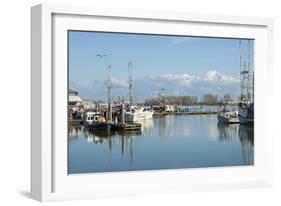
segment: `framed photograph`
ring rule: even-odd
[[[270,131],[270,120],[267,112],[271,106],[270,92],[273,87],[271,80],[273,76],[272,61],[272,20],[267,18],[203,15],[168,12],[162,13],[142,11],[120,10],[47,4],[42,4],[31,8],[32,88],[32,110],[31,193],[33,198],[42,201],[104,197],[157,193],[197,191],[272,186],[273,135]]]

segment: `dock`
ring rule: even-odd
[[[81,119],[77,119],[73,120],[74,119],[70,120],[69,121],[69,125],[74,126],[78,126],[83,124],[83,120]]]
[[[118,123],[114,125],[114,129],[123,131],[134,131],[141,130],[142,125],[140,124],[142,123],[128,123],[124,124]]]

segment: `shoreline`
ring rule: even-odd
[[[206,115],[217,114],[218,111],[191,111],[187,112],[156,112],[153,114],[153,118],[151,119],[155,118],[168,115]],[[76,126],[83,125],[83,121],[82,119],[79,119],[75,120],[68,120],[69,125],[74,126]]]

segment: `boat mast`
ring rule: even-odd
[[[108,121],[112,121],[112,95],[111,88],[112,90],[111,79],[111,65],[108,65],[107,69],[108,71],[107,85],[108,95],[108,106],[107,119]]]
[[[165,89],[163,88],[161,88],[159,92],[159,98],[160,104],[163,108],[164,107],[166,106],[165,95]]]
[[[251,61],[251,55],[252,57],[251,48],[251,43],[249,39],[248,42],[248,51],[249,51],[248,55],[249,63],[248,61],[249,75],[249,86],[250,102],[254,102],[254,74],[253,67],[254,69],[253,64],[254,62]]]
[[[129,76],[129,104],[132,105],[133,105],[133,90],[132,92],[133,88],[132,84],[133,78],[132,67],[132,63],[131,60],[128,64]]]
[[[251,88],[252,90],[251,79],[251,74],[250,76],[251,72],[251,69],[250,64],[251,66],[250,61],[250,55],[251,57],[250,52],[250,40],[248,40],[248,73],[249,71],[248,80],[248,89],[247,87],[248,92],[247,90],[248,95],[248,99],[251,103],[252,101],[252,93]]]
[[[246,81],[245,83],[246,73],[245,68],[245,64],[243,64],[242,55],[242,44],[241,40],[239,40],[239,44],[240,56],[240,83],[241,95],[240,100],[243,101],[245,100],[246,94],[248,92],[244,91],[246,90],[245,85]]]
[[[250,46],[251,48],[250,41],[249,39],[248,42],[248,49],[245,45],[244,49],[243,49],[241,40],[239,40],[240,56],[240,79],[241,97],[241,101],[252,102],[253,102],[253,89],[254,85],[253,81],[253,77],[251,74],[251,51]],[[249,55],[243,58],[242,55],[245,54],[245,49],[247,50],[248,54]],[[246,59],[248,61],[246,64]]]

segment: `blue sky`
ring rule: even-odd
[[[201,96],[207,93],[222,95],[229,93],[235,96],[239,95],[240,53],[238,39],[209,38],[151,35],[110,33],[69,31],[69,82],[70,88],[77,90],[82,98],[106,99],[106,89],[107,65],[112,64],[113,86],[113,97],[121,96],[125,96],[129,93],[127,88],[128,80],[128,62],[132,60],[134,80],[133,85],[135,98],[141,99],[146,97],[152,97],[163,87],[168,95],[192,95]],[[247,62],[248,40],[242,40],[243,56]],[[250,53],[253,54],[253,39],[250,42]],[[96,57],[97,54],[106,54],[107,56],[103,58]],[[253,62],[251,54],[251,64]]]

